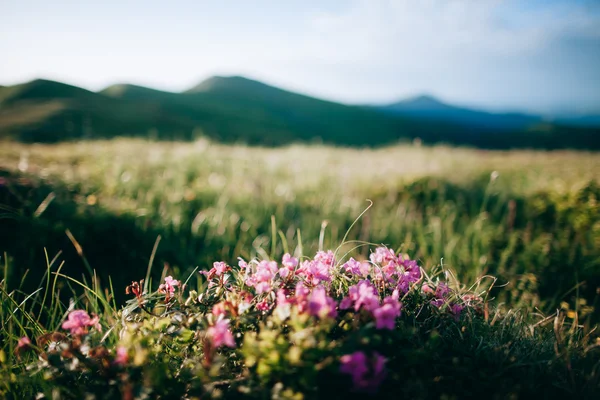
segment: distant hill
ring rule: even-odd
[[[154,109],[138,102],[112,98],[105,95],[62,83],[40,79],[27,83],[5,88],[0,91],[0,137],[8,137],[24,141],[49,142],[85,138],[107,137],[121,135],[146,135],[152,128],[163,127],[169,130],[180,128],[176,122],[164,120],[161,116],[156,114]]]
[[[219,141],[266,145],[280,145],[295,142],[317,142],[353,146],[374,146],[419,138],[426,143],[449,143],[494,148],[529,147],[554,148],[599,148],[598,130],[564,126],[542,121],[538,118],[521,114],[496,114],[450,106],[430,97],[425,96],[381,107],[348,106],[288,91],[240,76],[224,77],[215,76],[181,93],[168,92],[129,84],[113,85],[99,92],[94,92],[63,83],[46,80],[37,80],[9,87],[0,87],[0,137],[32,142],[52,142],[64,140],[113,137],[126,135],[168,140],[174,139],[187,140],[203,135]]]
[[[460,125],[500,131],[525,129],[542,122],[542,118],[538,116],[530,115],[519,113],[494,113],[466,108],[449,105],[431,96],[423,95],[379,107],[381,110],[398,115],[408,116],[420,118],[424,118],[455,123]]]
[[[576,116],[564,116],[553,119],[554,122],[573,126],[588,127],[600,127],[600,115],[580,115]]]
[[[179,95],[176,93],[168,92],[131,84],[116,84],[108,87],[99,92],[101,94],[109,97],[116,98],[143,99],[155,97],[170,98]]]
[[[267,84],[240,76],[213,76],[201,82],[197,85],[185,91],[184,93],[219,92],[225,92],[262,93],[292,93]]]
[[[315,141],[345,145],[378,145],[421,136],[429,130],[437,130],[437,125],[384,115],[376,110],[368,110],[358,106],[347,106],[290,92],[242,77],[213,77],[182,93],[171,93],[128,84],[113,85],[97,93],[56,82],[39,80],[9,88],[11,95],[0,94],[0,135],[27,141],[55,141],[77,138],[109,137],[121,135],[149,136],[161,139],[191,139],[201,134],[226,142],[243,142],[251,144],[278,145],[300,141]]]

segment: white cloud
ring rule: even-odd
[[[556,37],[568,34],[600,36],[598,15],[587,13],[580,7],[565,8],[561,5],[537,8],[519,13],[516,2],[492,0],[362,0],[354,2],[343,14],[321,13],[314,16],[305,43],[305,50],[329,58],[335,58],[340,61],[360,60],[378,62],[380,57],[401,54],[409,57],[413,55],[429,57],[425,59],[413,58],[415,63],[420,64],[439,59],[458,58],[468,55],[479,57],[486,54],[503,55],[517,55],[537,49]]]
[[[505,106],[508,101],[527,102],[527,98],[537,101],[544,96],[543,91],[535,94],[536,89],[546,84],[544,70],[538,77],[532,69],[539,68],[539,60],[557,51],[557,43],[569,37],[599,39],[600,13],[590,11],[587,4],[574,2],[540,4],[527,8],[527,2],[488,0],[357,0],[343,11],[317,13],[308,21],[306,33],[288,51],[279,54],[279,58],[304,62],[304,69],[312,71],[329,71],[332,78],[322,89],[328,96],[347,92],[349,82],[334,84],[338,76],[356,75],[359,70],[366,79],[361,83],[351,82],[356,94],[347,97],[358,102],[360,97],[373,99],[405,95],[422,91],[432,91],[453,100],[468,102],[486,101],[491,106]],[[520,88],[526,88],[530,93],[514,94]],[[390,79],[395,74],[397,79]]]

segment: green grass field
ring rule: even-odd
[[[587,152],[487,151],[460,148],[401,145],[378,149],[352,149],[300,145],[273,149],[222,145],[205,140],[188,143],[168,143],[123,139],[51,145],[29,145],[5,142],[0,145],[0,248],[5,266],[2,276],[5,294],[15,290],[31,293],[39,288],[49,261],[56,257],[52,269],[64,261],[60,272],[78,279],[95,269],[101,286],[113,286],[117,304],[125,301],[124,287],[144,277],[150,261],[155,279],[163,275],[186,276],[195,268],[210,269],[213,261],[223,260],[235,266],[237,257],[280,258],[283,253],[313,255],[319,248],[335,249],[343,239],[389,245],[417,260],[427,272],[441,266],[454,272],[467,285],[488,274],[498,278],[490,294],[499,310],[520,310],[526,314],[553,315],[560,309],[568,322],[589,333],[599,320],[600,276],[600,154]],[[367,247],[345,246],[358,259],[368,258]]]
[[[33,277],[45,270],[44,247],[52,258],[60,250],[68,271],[80,271],[83,265],[65,231],[69,230],[80,244],[91,267],[121,283],[128,283],[144,272],[157,237],[161,237],[155,260],[157,265],[188,271],[195,267],[206,268],[215,259],[234,261],[238,256],[251,257],[270,248],[272,216],[278,230],[293,251],[300,238],[302,247],[309,252],[317,250],[321,228],[326,224],[323,239],[326,248],[338,244],[355,218],[373,201],[373,205],[349,234],[350,239],[395,245],[430,268],[441,263],[468,280],[486,273],[497,275],[506,287],[497,296],[513,305],[525,300],[535,306],[546,305],[549,312],[564,300],[572,303],[576,293],[593,303],[599,285],[600,251],[600,224],[598,216],[600,158],[596,153],[515,151],[496,152],[444,147],[398,146],[374,150],[300,146],[275,149],[220,145],[205,141],[190,143],[162,143],[128,140],[53,145],[27,145],[4,143],[0,150],[0,166],[8,177],[2,190],[7,206],[2,224],[16,227],[3,230],[2,250],[14,259],[14,283],[26,268]],[[519,288],[527,282],[526,294],[522,296]]]

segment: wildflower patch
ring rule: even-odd
[[[237,267],[216,261],[209,271],[199,272],[205,279],[204,290],[191,290],[180,280],[168,275],[155,292],[143,292],[144,282],[133,282],[126,291],[135,297],[119,312],[119,320],[111,327],[99,316],[80,309],[69,311],[59,331],[39,336],[35,347],[26,336],[18,341],[19,352],[27,348],[37,353],[39,359],[28,367],[67,396],[76,393],[87,396],[115,396],[130,399],[167,393],[171,396],[185,398],[236,396],[276,391],[282,396],[300,397],[329,391],[376,394],[391,376],[391,369],[399,357],[393,344],[399,332],[406,331],[407,323],[434,318],[447,326],[457,324],[462,318],[479,319],[483,317],[484,299],[477,293],[466,293],[462,287],[453,288],[443,280],[429,278],[416,262],[385,247],[377,247],[367,260],[339,260],[333,251],[320,251],[312,258],[299,259],[286,253],[280,261],[239,259]],[[109,346],[106,341],[106,332],[118,331],[118,339]],[[76,389],[66,382],[82,386]]]

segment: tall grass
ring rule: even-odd
[[[495,398],[541,396],[575,396],[592,399],[600,389],[598,351],[600,340],[592,329],[567,320],[565,311],[547,316],[526,310],[503,311],[489,304],[489,292],[480,286],[481,280],[466,286],[447,271],[445,280],[452,289],[448,302],[476,292],[482,296],[458,318],[423,303],[421,283],[434,288],[443,269],[432,270],[403,297],[403,314],[390,333],[375,329],[367,314],[342,315],[336,320],[304,317],[293,312],[287,324],[281,321],[280,311],[257,312],[257,299],[249,315],[231,314],[237,318],[239,351],[222,351],[207,358],[211,351],[206,342],[206,324],[214,325],[214,305],[234,301],[238,289],[252,290],[244,282],[242,269],[232,272],[233,289],[224,291],[222,276],[213,278],[212,287],[192,273],[185,281],[186,289],[177,290],[171,300],[151,282],[141,295],[121,307],[115,305],[112,283],[103,288],[94,269],[78,280],[63,273],[63,265],[49,259],[38,290],[28,294],[19,289],[8,291],[6,279],[0,280],[0,377],[0,396],[9,399],[32,398],[188,398],[189,393],[202,394],[202,398],[265,398],[278,391],[286,397],[336,396],[353,388],[350,383],[337,373],[338,358],[352,348],[376,348],[387,357],[386,378],[376,398],[395,398],[399,394],[413,398],[468,397],[491,396]],[[67,335],[61,323],[75,309],[99,316],[104,330]],[[357,279],[339,272],[339,265],[332,269],[331,293],[348,294],[348,280]],[[128,356],[122,365],[117,360],[118,348],[127,348]],[[33,338],[32,344],[19,349],[16,344],[21,337]],[[57,351],[47,342],[57,342],[64,350]],[[302,354],[301,363],[295,362],[293,354]],[[273,234],[270,245],[282,240]],[[272,296],[268,293],[260,298],[264,301]],[[299,245],[284,242],[289,248]]]
[[[61,394],[41,375],[25,368],[36,360],[32,354],[16,355],[16,340],[57,331],[69,312],[78,308],[101,315],[105,329],[99,343],[113,352],[123,326],[123,311],[132,312],[137,302],[125,303],[124,287],[145,277],[146,294],[151,301],[162,296],[154,291],[167,274],[187,278],[188,287],[200,294],[207,288],[195,269],[208,269],[214,261],[224,260],[233,265],[237,257],[279,259],[283,253],[309,254],[347,242],[336,254],[365,259],[369,249],[361,243],[388,244],[418,260],[429,274],[446,269],[449,276],[478,290],[492,304],[482,320],[470,320],[459,328],[440,319],[402,320],[392,347],[400,350],[389,370],[394,374],[386,389],[417,398],[438,397],[450,392],[482,396],[497,390],[505,395],[534,394],[591,395],[599,389],[596,334],[600,281],[600,155],[582,152],[491,152],[457,148],[401,146],[364,150],[309,146],[293,146],[276,149],[223,146],[203,140],[192,143],[160,143],[128,140],[51,145],[27,145],[3,142],[0,148],[0,256],[2,263],[0,286],[0,394],[11,398],[33,398],[41,391],[48,397]],[[64,381],[60,390],[76,397],[86,380]],[[282,368],[281,381],[296,382],[296,376]],[[267,354],[272,341],[263,340]],[[497,280],[479,278],[493,274]],[[181,312],[187,312],[182,298]]]
[[[597,300],[600,228],[598,210],[600,158],[596,153],[560,151],[554,152],[517,151],[496,152],[444,147],[419,147],[404,145],[379,149],[349,149],[313,146],[293,146],[276,149],[219,145],[202,139],[194,143],[159,143],[134,140],[119,140],[48,145],[25,145],[5,142],[0,149],[0,166],[5,177],[1,191],[4,214],[1,249],[15,260],[7,282],[15,286],[26,269],[38,280],[45,250],[53,256],[61,250],[68,274],[96,268],[102,281],[110,275],[121,286],[144,275],[157,237],[162,237],[153,261],[156,266],[182,272],[207,267],[214,259],[235,260],[236,256],[254,257],[271,239],[273,217],[277,234],[292,244],[302,233],[302,246],[308,251],[337,244],[355,219],[372,199],[374,205],[350,231],[350,239],[396,245],[429,268],[442,264],[467,280],[488,273],[496,274],[505,288],[493,294],[512,307],[539,307],[548,312],[560,306],[590,314]],[[283,254],[282,244],[269,252]],[[34,279],[29,287],[36,288]]]

